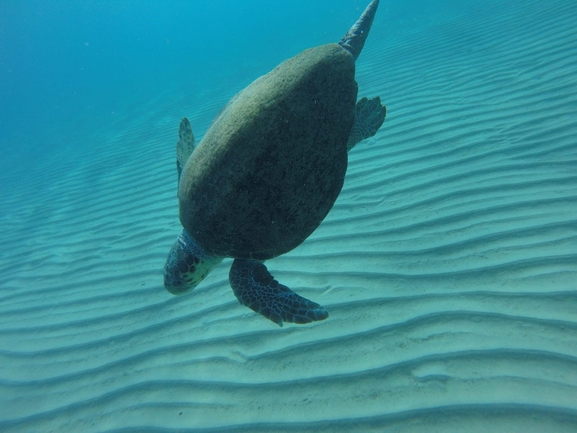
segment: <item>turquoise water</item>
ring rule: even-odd
[[[0,8],[0,430],[4,432],[222,431],[571,432],[577,430],[577,67],[576,5],[571,1],[466,1],[408,2],[382,0],[371,34],[356,66],[360,97],[380,95],[389,112],[381,131],[352,150],[345,186],[331,213],[307,242],[288,254],[266,263],[280,282],[326,307],[331,317],[320,323],[279,328],[238,303],[227,282],[230,260],[226,260],[190,295],[173,298],[162,286],[162,265],[178,231],[174,150],[180,117],[189,116],[198,141],[224,104],[251,81],[306,48],[339,40],[369,1],[240,1],[3,2]]]

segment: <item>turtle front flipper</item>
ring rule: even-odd
[[[290,322],[300,324],[323,320],[328,317],[328,312],[318,304],[300,296],[274,279],[262,262],[251,260],[235,259],[231,267],[229,277],[230,283],[235,295],[242,305],[246,306],[282,327],[284,322]]]
[[[195,140],[189,120],[185,117],[181,119],[179,126],[178,141],[176,145],[176,151],[177,161],[176,159],[178,177],[177,186],[177,193],[181,174],[186,162],[194,150]]]
[[[195,288],[208,274],[212,269],[222,262],[222,258],[209,255],[183,230],[173,245],[170,251],[165,264],[163,272],[164,276],[164,287],[171,293],[176,295],[183,294]]]
[[[365,139],[374,136],[385,120],[386,112],[386,107],[381,104],[380,97],[377,97],[369,99],[366,97],[361,98],[357,103],[355,107],[354,118],[354,122],[349,137],[347,145],[347,151],[350,151],[356,144]]]

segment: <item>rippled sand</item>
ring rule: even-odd
[[[279,328],[238,303],[228,284],[229,259],[224,261],[190,296],[172,297],[163,289],[161,271],[166,254],[178,232],[174,152],[179,117],[188,114],[199,138],[208,125],[202,113],[219,108],[231,94],[199,103],[166,93],[105,129],[69,132],[63,139],[84,144],[57,161],[32,161],[25,183],[2,194],[0,285],[0,429],[4,432],[182,431],[375,432],[575,432],[577,426],[577,34],[573,1],[480,2],[418,23],[397,23],[383,1],[371,37],[358,63],[359,96],[381,95],[389,110],[381,132],[352,150],[346,184],[333,210],[318,230],[299,249],[267,263],[270,270],[284,284],[327,307],[330,318],[311,325]]]

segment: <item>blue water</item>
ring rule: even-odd
[[[51,128],[55,123],[90,124],[95,120],[102,121],[125,106],[127,100],[145,100],[177,82],[182,86],[193,87],[212,81],[253,79],[256,73],[263,73],[285,58],[310,45],[332,41],[340,31],[350,25],[361,2],[351,5],[346,1],[321,3],[269,1],[231,2],[226,1],[168,2],[133,1],[113,2],[8,2],[2,4],[1,86],[2,96],[1,128],[3,145],[12,142],[37,149],[39,145],[53,147],[54,143],[38,143],[35,132]],[[211,77],[206,71],[218,74]]]
[[[310,47],[339,40],[357,18],[369,0],[23,1],[0,1],[0,432],[56,431],[359,431],[445,432],[577,431],[577,82],[577,32],[573,23],[577,10],[573,1],[382,1],[367,45],[357,64],[358,96],[381,96],[389,111],[380,133],[351,151],[345,188],[327,219],[302,247],[268,264],[280,281],[328,308],[331,317],[314,325],[276,327],[237,303],[228,284],[228,260],[188,297],[172,297],[162,288],[161,268],[178,231],[174,150],[180,117],[190,117],[198,142],[227,99],[282,61]]]

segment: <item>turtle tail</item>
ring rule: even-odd
[[[379,2],[379,0],[372,0],[356,23],[351,28],[338,44],[344,48],[352,54],[355,60],[358,58],[364,46],[366,40],[369,34]]]

